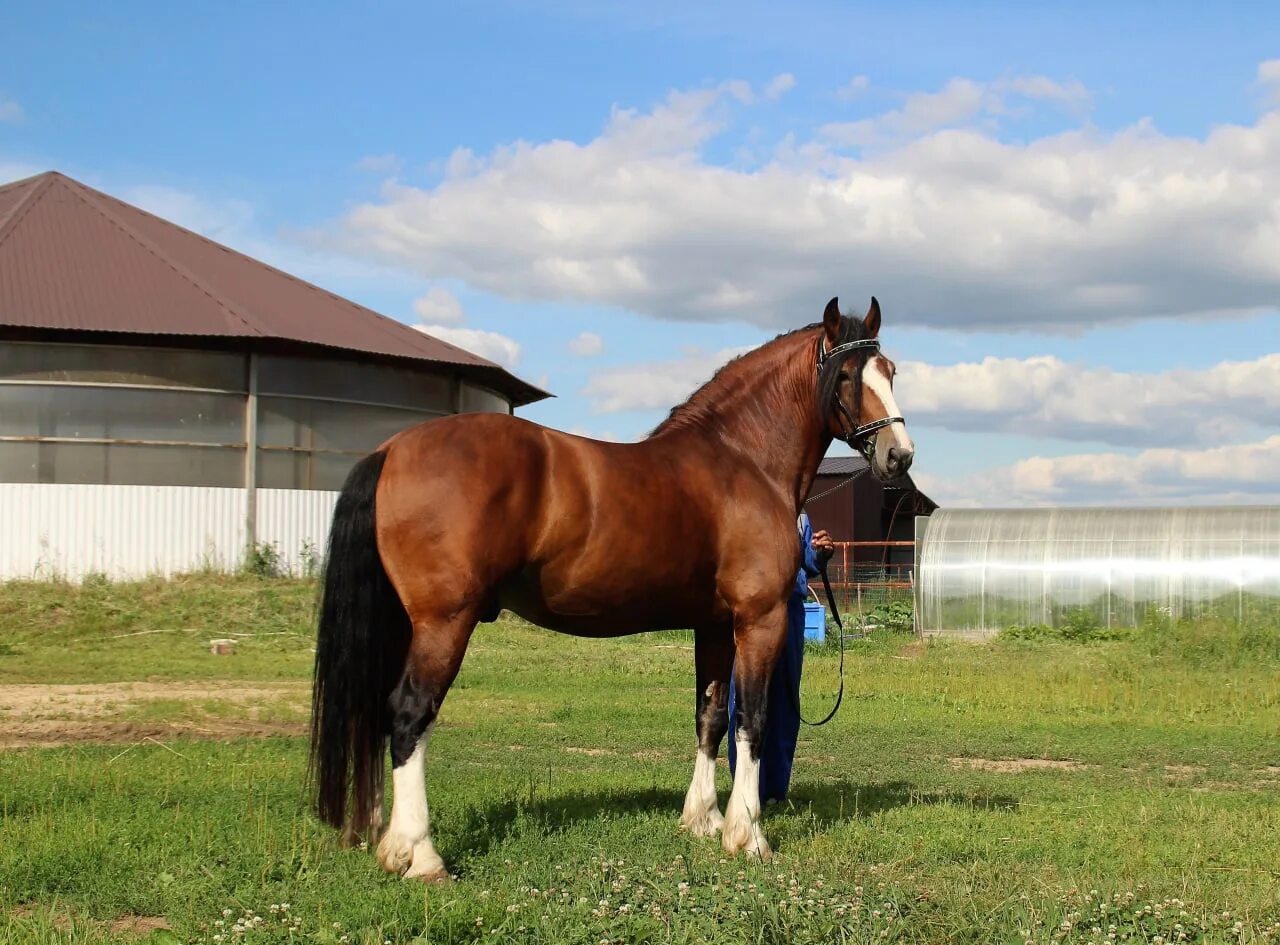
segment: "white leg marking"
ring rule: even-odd
[[[426,730],[410,757],[402,767],[393,769],[393,802],[389,828],[379,844],[377,854],[382,866],[390,872],[403,873],[406,877],[435,881],[448,879],[448,873],[430,838],[429,829],[429,815],[425,787],[425,762],[427,745],[434,725],[434,721]]]
[[[681,821],[682,827],[695,836],[712,836],[722,828],[724,819],[719,810],[715,782],[715,758],[699,749],[696,756],[692,782],[686,795]]]
[[[748,854],[764,859],[771,858],[772,852],[759,826],[761,809],[759,795],[759,760],[750,758],[750,749],[745,735],[739,730],[736,734],[736,746],[737,762],[733,789],[727,806],[722,836],[722,845],[727,852],[734,854],[744,851]]]

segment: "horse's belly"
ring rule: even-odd
[[[594,636],[611,636],[662,629],[681,629],[704,625],[714,619],[715,597],[713,579],[709,573],[702,582],[684,580],[633,582],[620,576],[559,580],[542,572],[524,574],[504,584],[499,594],[500,605],[541,626],[564,632]]]

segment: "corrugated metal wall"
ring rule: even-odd
[[[279,554],[283,565],[295,573],[306,573],[320,564],[323,558],[333,512],[339,493],[331,491],[315,491],[272,489],[259,489],[258,493],[257,526],[259,544],[272,544]]]
[[[245,491],[232,488],[25,484],[1,483],[0,488],[0,580],[60,577],[76,581],[97,572],[115,578],[134,578],[154,574],[172,574],[208,568],[231,571],[242,564],[245,548]],[[298,573],[321,560],[337,492],[258,490],[258,543],[275,545],[283,565]]]
[[[241,561],[244,546],[245,494],[242,489],[173,487],[0,483],[0,576],[6,579],[61,576],[75,581],[92,572],[118,577],[197,570],[205,566],[226,570]]]

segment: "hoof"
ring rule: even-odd
[[[422,841],[414,847],[412,863],[404,874],[405,879],[412,879],[431,884],[446,884],[452,882],[452,878],[445,866],[442,859],[429,841]]]
[[[711,837],[723,830],[724,819],[717,809],[698,813],[692,816],[687,814],[681,818],[681,829],[696,837]]]
[[[766,861],[772,858],[772,851],[759,826],[749,822],[745,824],[740,822],[726,826],[722,834],[722,847],[727,853],[734,855],[741,853]]]
[[[404,879],[417,881],[429,885],[445,886],[453,883],[453,878],[446,869],[442,866],[437,870],[426,873],[416,873],[411,869],[404,874]]]
[[[410,866],[413,861],[414,845],[413,841],[390,832],[383,836],[377,848],[376,856],[379,862],[388,873],[403,874]]]

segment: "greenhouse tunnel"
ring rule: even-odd
[[[930,517],[917,519],[915,594],[917,629],[925,635],[989,636],[1012,626],[1061,626],[1065,621],[1082,618],[1103,627],[1139,627],[1152,611],[1176,619],[1210,614],[1239,621],[1280,618],[1280,507],[1197,508],[957,509],[939,509]]]

